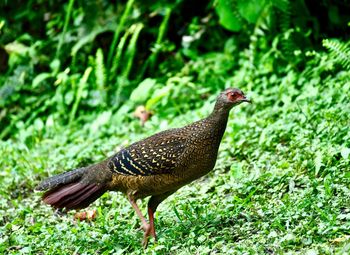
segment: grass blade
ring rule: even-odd
[[[69,2],[64,24],[63,31],[59,40],[59,41],[56,52],[56,59],[58,59],[60,54],[61,46],[62,48],[63,41],[65,37],[70,19],[72,10],[73,8],[74,0],[69,0]]]

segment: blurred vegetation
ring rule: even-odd
[[[81,1],[6,0],[0,2],[0,164],[0,254],[143,254],[139,241],[142,233],[137,231],[138,222],[126,200],[121,199],[121,194],[106,194],[91,206],[99,208],[96,222],[74,222],[72,215],[57,217],[50,208],[41,204],[39,195],[32,193],[33,187],[44,177],[103,159],[125,145],[167,128],[181,126],[203,117],[209,113],[219,91],[227,87],[239,87],[253,99],[254,105],[234,108],[220,151],[215,171],[195,184],[182,189],[161,205],[157,216],[158,244],[151,245],[146,252],[152,254],[329,254],[350,252],[350,129],[350,2],[334,0],[218,0],[214,1],[176,0]],[[132,114],[140,104],[154,114],[143,126]]]

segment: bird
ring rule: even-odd
[[[216,161],[220,144],[227,125],[230,109],[244,102],[252,103],[239,88],[228,88],[219,93],[213,110],[209,116],[201,120],[192,123],[181,128],[175,128],[163,131],[125,147],[113,155],[98,163],[68,171],[49,178],[43,181],[35,189],[46,192],[42,195],[43,202],[59,210],[68,211],[74,209],[82,209],[87,207],[107,191],[118,191],[124,193],[141,221],[141,227],[144,232],[142,244],[146,249],[150,238],[157,240],[154,223],[154,214],[161,202],[185,185],[207,174],[214,168]],[[138,206],[137,200],[146,198],[150,197],[147,208],[148,221],[144,216]]]

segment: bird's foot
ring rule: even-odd
[[[142,241],[142,245],[144,249],[146,249],[148,245],[148,238],[149,240],[148,236],[143,235],[145,236],[144,237]]]
[[[151,235],[154,239],[156,243],[157,239],[154,227],[152,225],[148,224],[149,225],[145,226],[142,227],[144,231],[144,237],[142,241],[142,245],[144,249],[146,249],[148,245],[149,238]]]
[[[150,224],[146,223],[144,224],[143,224],[137,229],[139,230],[143,230],[141,231],[148,232],[146,231],[150,228]]]

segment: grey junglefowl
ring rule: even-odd
[[[159,204],[169,196],[183,186],[205,175],[214,168],[220,143],[226,128],[230,110],[235,106],[243,102],[250,102],[240,89],[229,88],[219,94],[213,111],[208,117],[183,127],[163,131],[140,141],[134,143],[99,163],[69,171],[46,179],[37,186],[36,190],[46,191],[43,195],[43,201],[55,208],[62,208],[66,210],[85,208],[107,191],[119,191],[124,193],[141,220],[144,233],[142,244],[146,248],[151,235],[156,241],[156,234],[154,224],[154,214]],[[150,196],[148,207],[149,224],[141,212],[136,201]]]

